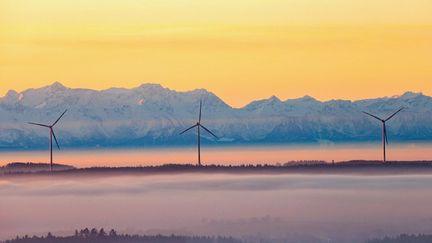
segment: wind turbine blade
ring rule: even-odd
[[[215,134],[201,124],[200,125],[201,127],[216,138],[217,139],[219,139]]]
[[[401,108],[386,119],[384,120],[387,121],[389,120],[399,112],[405,108],[403,107]]]
[[[67,111],[67,108],[61,115],[52,125],[53,126],[55,126],[62,117]]]
[[[382,119],[374,115],[367,112],[363,111],[363,113],[368,115],[372,117],[381,121],[382,121]]]
[[[195,127],[199,125],[196,124],[192,126],[180,133],[180,135],[188,131],[189,130],[194,128]]]
[[[388,144],[388,139],[387,134],[386,125],[384,122],[384,136],[386,144]]]
[[[199,116],[199,122],[201,122],[202,106],[202,102],[200,99],[200,103]]]
[[[38,123],[28,122],[28,124],[30,124],[40,126],[49,128],[50,126],[43,124]]]
[[[52,131],[52,134],[56,143],[57,146],[60,151],[60,146],[59,145],[55,134],[53,129],[51,127]]]

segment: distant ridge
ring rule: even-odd
[[[15,167],[14,169],[1,173],[2,169],[0,166],[0,176],[29,175],[35,176],[36,175],[58,175],[62,176],[67,175],[83,175],[100,176],[118,174],[116,175],[131,174],[152,175],[159,174],[204,173],[212,174],[214,173],[237,174],[350,174],[373,175],[422,174],[432,174],[432,161],[389,161],[389,163],[384,163],[380,161],[373,161],[358,160],[354,161],[344,161],[336,163],[330,163],[323,161],[295,161],[277,165],[267,164],[258,164],[254,165],[250,164],[236,165],[205,165],[201,166],[189,164],[168,164],[157,166],[117,167],[100,167],[76,168],[69,166],[58,166],[54,173],[49,173],[49,168],[46,164],[43,170],[37,167],[31,171],[32,166],[27,165]]]
[[[266,99],[254,101],[242,108],[232,108],[214,94],[204,89],[180,92],[163,87],[158,84],[144,84],[134,88],[112,88],[100,91],[88,89],[71,89],[56,81],[51,85],[35,89],[29,89],[19,93],[10,91],[0,99],[0,150],[40,148],[45,148],[47,136],[43,130],[25,125],[28,120],[43,122],[49,121],[65,109],[69,110],[57,132],[60,139],[59,143],[66,148],[133,147],[181,145],[195,144],[196,135],[192,133],[184,136],[177,136],[180,131],[196,119],[196,112],[201,98],[206,109],[202,115],[203,122],[209,125],[220,138],[219,142],[208,136],[203,138],[203,143],[220,144],[328,143],[380,141],[379,125],[360,112],[364,110],[372,113],[385,116],[404,106],[406,108],[388,124],[388,136],[390,144],[397,141],[402,142],[410,141],[423,142],[432,142],[432,98],[421,93],[408,92],[397,96],[353,101],[347,100],[339,100],[319,101],[310,96],[282,101],[275,96]]]
[[[13,173],[28,173],[45,172],[50,171],[50,164],[48,163],[37,163],[25,162],[27,163],[19,162],[13,162],[15,163],[10,163],[4,166],[0,167],[0,173],[8,174]],[[53,164],[53,171],[62,171],[75,169],[75,167],[68,165],[57,164]]]

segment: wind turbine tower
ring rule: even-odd
[[[182,132],[181,131],[180,135],[196,127],[197,129],[197,143],[198,161],[198,165],[201,166],[201,151],[200,153],[201,147],[201,132],[200,130],[201,128],[208,132],[210,134],[217,139],[218,139],[218,137],[201,123],[202,106],[202,102],[200,99],[199,111],[199,115],[198,120],[196,124],[188,128]]]
[[[388,144],[388,139],[387,135],[386,122],[392,118],[398,113],[405,108],[402,107],[387,118],[385,119],[383,119],[377,116],[367,112],[364,111],[362,112],[382,122],[382,139],[383,157],[383,162],[386,163],[386,144]]]
[[[67,111],[68,110],[65,110],[52,125],[41,124],[41,123],[28,122],[29,124],[39,126],[44,127],[49,129],[50,147],[50,170],[52,173],[53,169],[53,145],[52,141],[54,137],[54,139],[56,144],[59,150],[60,150],[60,146],[59,145],[55,134],[53,128],[59,121]]]

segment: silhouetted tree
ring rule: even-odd
[[[96,228],[92,228],[90,233],[90,237],[92,238],[96,238],[98,235],[98,230]]]
[[[101,228],[99,232],[98,237],[99,237],[103,238],[107,236],[107,235],[103,228]]]
[[[109,237],[111,238],[113,238],[117,237],[117,234],[115,230],[113,229],[111,229],[110,233],[109,231]]]
[[[83,238],[88,238],[90,234],[90,232],[88,228],[83,229],[85,230],[81,230],[81,234]]]

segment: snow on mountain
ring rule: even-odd
[[[70,89],[57,82],[51,85],[37,89],[29,89],[20,93],[10,91],[0,99],[0,148],[8,149],[13,148],[45,147],[48,134],[46,129],[29,125],[28,121],[51,124],[65,109],[69,109],[64,118],[55,128],[61,144],[67,147],[99,147],[190,144],[195,142],[195,135],[193,131],[181,136],[179,132],[195,123],[198,118],[199,100],[203,100],[203,124],[222,138],[219,142],[204,133],[205,143],[284,143],[328,141],[332,142],[349,141],[379,141],[381,135],[379,122],[365,115],[360,111],[367,111],[384,118],[401,107],[406,108],[388,123],[389,140],[394,141],[419,141],[432,140],[432,98],[423,94],[408,92],[400,96],[355,101],[335,100],[321,102],[309,96],[282,101],[275,96],[262,100],[254,101],[240,109],[232,108],[211,92],[201,89],[185,92],[179,92],[165,88],[157,84],[144,84],[133,89],[115,88],[99,91],[87,89]]]

